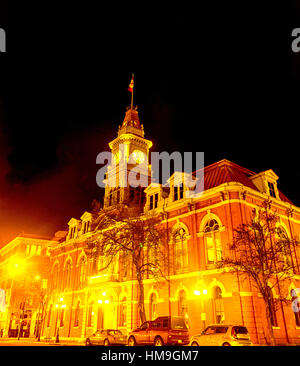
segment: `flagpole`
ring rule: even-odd
[[[133,110],[133,99],[134,87],[133,85],[131,96],[131,110]],[[132,78],[134,81],[134,74],[132,74]]]

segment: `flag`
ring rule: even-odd
[[[129,92],[133,93],[134,83],[134,75],[132,75],[132,79],[129,86],[128,91],[131,91]]]

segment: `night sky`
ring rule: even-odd
[[[70,218],[79,218],[90,206],[93,199],[103,200],[103,191],[95,184],[97,154],[108,149],[108,142],[116,137],[118,128],[124,117],[126,106],[130,104],[130,94],[127,90],[132,72],[135,73],[135,99],[147,138],[154,141],[153,151],[204,151],[206,165],[225,158],[256,172],[271,169],[280,177],[279,187],[296,205],[300,206],[300,192],[299,143],[300,57],[291,53],[291,30],[300,25],[299,6],[292,2],[293,7],[282,10],[245,6],[222,9],[219,4],[195,9],[176,5],[165,9],[153,5],[141,8],[92,9],[83,5],[79,8],[46,7],[41,5],[8,13],[6,1],[0,3],[0,26],[7,30],[7,53],[1,55],[0,108],[0,247],[22,231],[42,235],[53,235],[55,231],[65,229]]]

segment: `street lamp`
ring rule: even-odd
[[[59,308],[64,309],[66,308],[66,305],[64,304],[56,304],[55,306],[57,310],[57,315],[56,330],[57,328],[56,335],[56,341],[54,342],[59,343],[59,324],[58,326],[59,318]],[[60,303],[62,303],[64,299],[62,297],[59,299]],[[61,314],[62,316],[62,313]]]
[[[204,302],[205,298],[208,294],[208,291],[206,289],[202,289],[200,290],[198,289],[194,291],[194,295],[200,298],[201,302],[201,317],[203,329],[204,331],[206,327],[206,313],[204,311]]]
[[[106,297],[107,293],[104,291],[102,294],[103,298],[101,298],[98,300],[98,304],[101,305],[107,305],[111,302],[107,299],[103,299]],[[103,314],[102,316],[102,324],[103,322]],[[103,325],[103,323],[101,326],[102,329]],[[102,310],[103,312],[103,307]]]

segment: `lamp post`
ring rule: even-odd
[[[98,300],[98,304],[101,305],[108,305],[110,301],[106,298],[105,300],[106,294],[105,290],[102,294],[103,298],[101,298]],[[101,321],[102,325],[101,323],[101,328],[103,328],[103,317],[104,313],[102,308],[102,317]]]
[[[65,304],[56,304],[57,314],[56,331],[56,338],[55,343],[59,343],[59,325],[58,323],[60,319],[59,318],[59,309],[63,309],[67,307],[66,306]],[[60,303],[62,303],[64,299],[62,297],[59,299]]]
[[[198,297],[200,297],[201,303],[201,317],[203,330],[205,330],[206,326],[206,313],[204,311],[204,302],[205,298],[208,294],[208,291],[206,289],[202,288],[203,289],[198,289],[194,291],[194,295]]]
[[[40,298],[38,316],[38,325],[37,332],[36,337],[37,335],[37,340],[39,343],[40,339],[42,330],[42,326],[44,321],[45,304],[46,306],[45,294],[47,287],[47,279],[43,279],[41,280],[40,293]],[[39,277],[41,276],[36,276],[36,279],[38,279],[37,277],[41,278]]]

